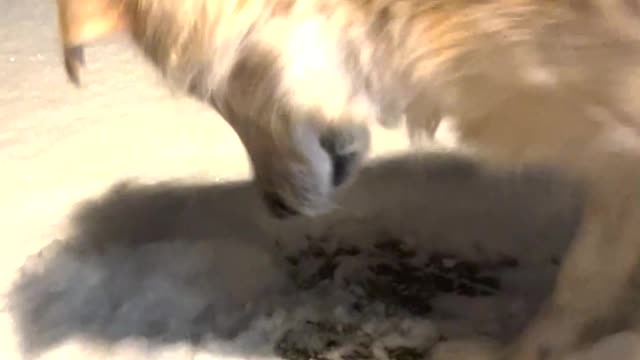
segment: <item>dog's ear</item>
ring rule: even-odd
[[[64,54],[65,66],[68,77],[75,85],[80,86],[80,69],[84,64],[84,54],[83,45],[127,28],[128,24],[124,9],[125,0],[57,0],[59,26]]]

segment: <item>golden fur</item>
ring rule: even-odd
[[[169,0],[58,0],[62,30],[68,63],[74,64],[75,51],[84,43],[125,27],[145,54],[173,86],[211,104],[238,133],[252,161],[256,181],[274,212],[313,215],[330,209],[334,188],[350,178],[369,147],[367,125],[376,120],[390,126],[404,120],[412,132],[431,131],[444,114],[451,117],[463,143],[470,145],[481,157],[498,166],[544,165],[556,167],[587,185],[587,204],[581,229],[561,268],[554,293],[540,313],[516,342],[498,353],[487,352],[488,358],[521,360],[556,359],[582,344],[585,329],[610,317],[628,300],[631,275],[640,258],[640,105],[640,4],[632,0]],[[447,351],[436,351],[436,357],[447,358]]]

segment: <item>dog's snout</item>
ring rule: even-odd
[[[265,192],[263,195],[263,199],[270,213],[275,217],[282,220],[299,215],[299,212],[287,204],[285,200],[281,196],[276,193],[272,192]]]
[[[368,149],[369,135],[367,128],[350,124],[321,128],[301,126],[295,128],[294,136],[289,143],[293,146],[278,148],[278,144],[271,144],[267,147],[256,147],[251,150],[257,188],[260,189],[263,204],[270,215],[278,219],[285,219],[298,216],[311,217],[320,216],[334,209],[338,187],[346,187],[360,166]],[[269,153],[278,152],[278,162],[275,164]]]

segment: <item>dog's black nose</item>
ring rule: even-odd
[[[343,139],[335,133],[329,132],[322,137],[320,141],[321,146],[323,147],[331,159],[333,172],[332,175],[332,183],[334,187],[338,187],[344,183],[349,178],[353,171],[355,166],[358,162],[358,152],[347,152],[341,151],[340,146],[341,142]]]
[[[357,159],[357,154],[353,153],[347,154],[331,154],[331,157],[333,169],[333,173],[332,182],[335,187],[342,185],[348,178],[351,174],[353,170],[354,164]]]
[[[300,213],[291,207],[276,193],[271,192],[267,192],[263,194],[263,199],[271,215],[278,219],[283,220],[295,216],[299,215]]]

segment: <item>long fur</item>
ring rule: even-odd
[[[430,132],[443,116],[450,116],[463,141],[492,164],[511,167],[526,164],[551,165],[586,184],[587,198],[584,219],[574,245],[564,261],[554,293],[539,314],[515,343],[488,358],[525,360],[557,359],[581,344],[593,323],[611,325],[607,320],[629,304],[631,275],[640,258],[640,63],[640,4],[632,0],[119,0],[58,0],[62,13],[70,13],[81,2],[99,4],[120,15],[118,23],[126,23],[134,41],[172,85],[212,105],[237,132],[251,157],[256,181],[265,194],[275,193],[296,211],[310,216],[330,208],[338,157],[362,159],[369,146],[367,127],[374,120],[390,126],[405,120],[412,133]],[[70,28],[80,29],[94,18],[81,12],[60,19]],[[116,28],[97,34],[81,34],[75,37],[89,41]]]

